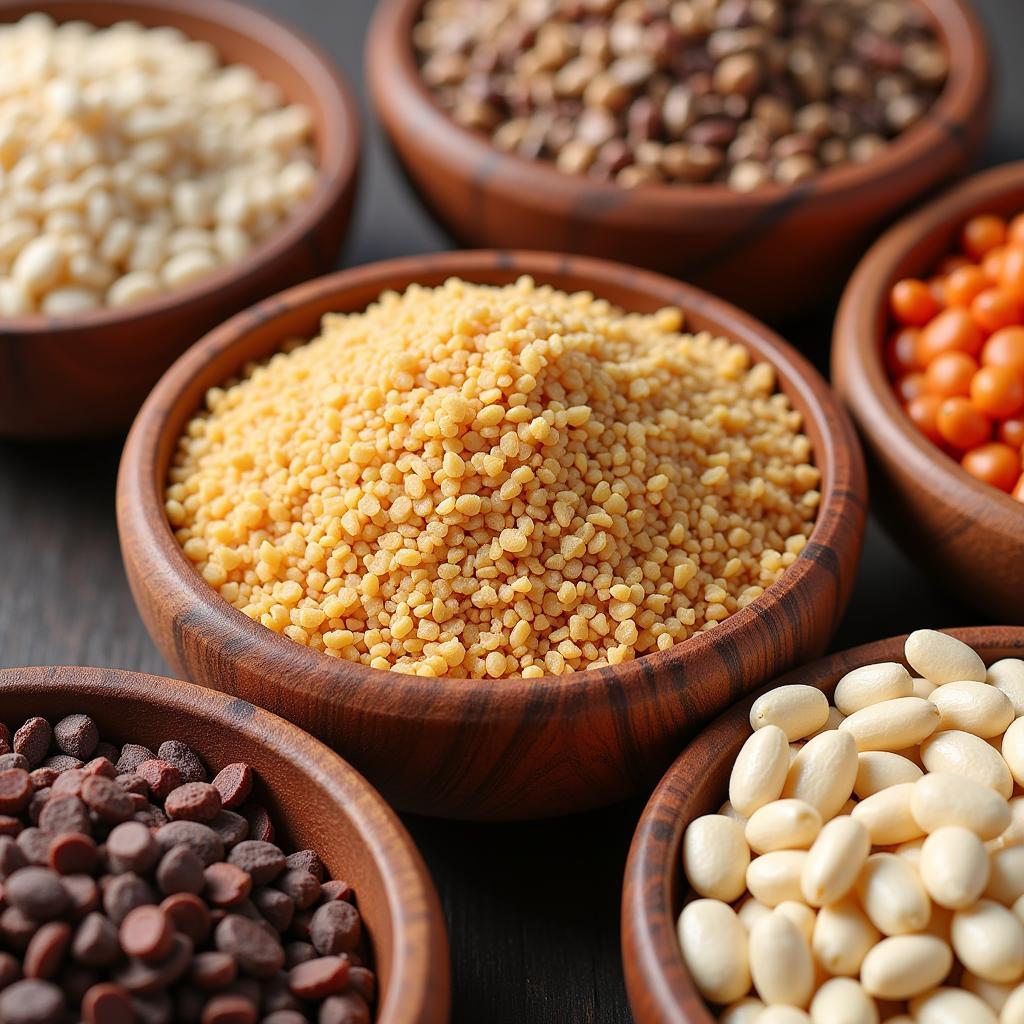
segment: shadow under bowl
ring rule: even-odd
[[[291,216],[241,260],[218,269],[197,282],[123,309],[103,308],[60,319],[39,314],[0,319],[0,438],[67,439],[108,435],[127,428],[149,390],[168,366],[193,342],[230,315],[279,290],[333,269],[351,216],[357,183],[360,141],[359,115],[351,91],[328,57],[306,37],[249,5],[227,0],[0,0],[0,22],[12,22],[31,12],[43,11],[59,22],[81,20],[103,27],[128,19],[149,27],[174,26],[190,38],[212,43],[224,64],[244,63],[278,86],[288,102],[304,104],[311,112],[319,175],[314,191]]]
[[[743,195],[724,185],[651,185],[631,189],[559,171],[551,161],[530,160],[498,150],[485,134],[463,128],[440,107],[421,78],[411,37],[425,0],[379,0],[370,31],[366,57],[368,81],[375,107],[412,186],[445,229],[466,246],[546,249],[614,259],[686,279],[761,316],[777,319],[813,308],[838,291],[855,262],[886,222],[910,203],[968,169],[984,142],[991,102],[991,56],[982,30],[969,0],[920,0],[950,56],[950,72],[944,89],[928,113],[870,162],[827,170],[795,186],[770,185]]]
[[[104,740],[141,743],[154,749],[168,739],[178,739],[193,748],[213,772],[239,760],[250,764],[258,778],[257,795],[279,827],[277,841],[287,848],[316,850],[331,876],[351,883],[371,945],[379,988],[375,1024],[448,1024],[450,999],[450,973],[447,934],[440,905],[427,869],[407,832],[378,793],[344,760],[292,725],[241,700],[176,680],[122,670],[62,667],[0,669],[0,716],[11,727],[37,714],[53,721],[70,714],[85,713],[94,719]]]
[[[123,558],[137,605],[155,643],[176,671],[207,686],[225,690],[294,721],[343,753],[398,807],[423,813],[469,819],[533,818],[577,811],[615,801],[650,786],[673,757],[686,733],[768,679],[824,650],[847,603],[861,549],[866,502],[863,462],[851,424],[822,379],[805,360],[762,324],[712,296],[667,278],[608,262],[548,254],[483,251],[414,257],[361,267],[300,286],[237,316],[194,347],[166,374],[141,411],[127,442],[119,474],[117,508]],[[802,416],[822,476],[820,511],[809,544],[778,583],[718,627],[668,649],[617,666],[537,679],[432,679],[380,671],[322,654],[270,631],[224,601],[197,573],[178,546],[164,513],[164,484],[177,441],[210,387],[223,384],[251,361],[267,359],[290,337],[313,338],[327,312],[361,311],[385,289],[404,290],[409,284],[437,285],[453,275],[481,284],[508,284],[524,273],[567,292],[586,290],[636,313],[675,305],[684,310],[688,329],[724,334],[776,368],[779,385]]]
[[[939,261],[954,248],[965,221],[983,211],[1011,216],[1024,210],[1024,162],[1002,166],[976,175],[891,228],[863,258],[844,293],[834,327],[833,378],[865,441],[871,466],[873,490],[885,527],[925,570],[947,588],[1001,621],[1024,625],[1024,504],[976,479],[917,430],[901,406],[885,365],[884,346],[891,329],[889,295],[893,284],[905,277],[930,277]]]
[[[621,919],[622,953],[629,1000],[636,1024],[714,1024],[716,1019],[689,977],[678,942],[676,924],[688,892],[682,866],[682,839],[688,824],[701,815],[715,813],[728,796],[729,776],[738,753],[751,732],[748,715],[756,693],[715,720],[690,743],[664,776],[643,811],[632,842],[625,873]],[[816,686],[830,698],[840,677],[857,667],[883,661],[903,661],[904,635],[849,649],[790,672],[760,692],[790,683]],[[975,649],[987,664],[1003,658],[1024,656],[1024,629],[1009,627],[982,627],[948,631]]]

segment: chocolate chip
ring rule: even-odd
[[[237,970],[234,958],[229,954],[217,951],[197,954],[190,969],[189,982],[204,991],[219,991],[231,985],[237,977]]]
[[[148,964],[156,963],[165,960],[172,950],[172,941],[175,931],[172,920],[160,906],[139,906],[130,911],[121,923],[118,934],[121,948],[126,955],[139,959]]]
[[[137,874],[148,874],[160,858],[160,848],[149,829],[139,822],[128,821],[116,826],[109,834],[106,845],[107,859],[112,872],[133,872]]]
[[[102,983],[90,987],[82,997],[82,1013],[85,1024],[136,1024],[136,1009],[129,994],[119,986],[109,983]]]
[[[98,853],[96,843],[90,836],[78,833],[66,833],[56,836],[51,842],[48,854],[49,866],[61,875],[74,875],[89,874],[95,869],[98,859]]]

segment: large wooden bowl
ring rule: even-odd
[[[282,844],[317,850],[333,878],[342,878],[352,884],[372,948],[380,988],[375,1024],[448,1024],[450,983],[447,935],[437,895],[423,861],[397,817],[361,775],[330,750],[290,724],[243,701],[176,680],[110,669],[50,667],[0,670],[0,720],[12,727],[35,714],[54,719],[73,713],[86,713],[96,721],[103,737],[120,742],[140,742],[152,748],[171,738],[192,746],[212,771],[241,760],[253,766],[261,783],[258,796],[274,817]]]
[[[754,694],[713,722],[684,750],[659,783],[643,812],[634,835],[626,867],[622,904],[622,950],[628,994],[636,1024],[714,1024],[715,1019],[689,977],[678,943],[675,925],[688,893],[682,869],[681,843],[686,827],[697,816],[715,812],[728,797],[728,782],[735,758],[750,733],[749,708],[759,694]],[[831,697],[840,676],[857,667],[881,661],[903,661],[904,635],[850,649],[790,672],[760,692],[781,685],[798,683],[815,686]],[[1024,628],[985,627],[949,631],[977,650],[987,664],[1006,657],[1024,657]]]
[[[149,390],[166,368],[193,342],[230,315],[277,290],[333,269],[349,222],[356,189],[360,142],[358,111],[348,87],[327,56],[304,36],[248,5],[232,0],[0,0],[0,22],[11,22],[32,11],[44,11],[60,22],[79,19],[101,26],[132,19],[148,26],[175,26],[190,37],[211,42],[225,63],[243,62],[280,87],[288,101],[305,104],[312,112],[320,176],[314,193],[289,220],[240,261],[220,269],[196,283],[124,309],[100,309],[62,319],[37,315],[0,319],[0,438],[67,438],[103,435],[127,428]]]
[[[902,409],[884,365],[883,346],[890,325],[888,296],[892,285],[904,276],[929,276],[940,259],[951,249],[965,221],[984,210],[1012,215],[1024,210],[1024,162],[1004,166],[979,174],[896,225],[867,254],[847,286],[834,326],[833,377],[865,440],[872,464],[874,491],[885,526],[925,569],[959,596],[970,600],[998,621],[1024,623],[1024,504],[972,477],[917,430]]]
[[[775,318],[819,305],[823,296],[838,290],[856,260],[886,221],[905,205],[967,169],[983,143],[990,105],[990,53],[969,0],[921,0],[951,54],[951,71],[946,88],[928,115],[871,163],[828,171],[795,187],[770,186],[743,196],[723,185],[687,186],[654,185],[631,190],[558,171],[551,162],[532,161],[498,151],[484,134],[462,128],[438,106],[420,76],[411,39],[424,0],[379,0],[370,32],[366,59],[369,85],[377,111],[414,188],[445,228],[464,245],[549,249],[617,259],[689,280],[759,315]]]
[[[859,558],[866,505],[862,459],[850,423],[819,375],[794,351],[759,323],[709,295],[665,278],[612,263],[546,254],[481,252],[432,254],[361,267],[295,288],[234,318],[194,347],[168,372],[147,401],[128,438],[118,484],[118,518],[124,561],[137,604],[154,642],[177,671],[206,685],[225,690],[291,719],[337,748],[403,809],[462,818],[526,818],[570,812],[612,801],[649,786],[673,757],[687,731],[779,672],[823,650],[847,602]],[[265,629],[228,604],[200,578],[179,548],[163,513],[163,485],[177,440],[209,387],[223,383],[251,360],[265,359],[290,337],[314,337],[325,312],[362,310],[385,289],[402,290],[412,282],[435,286],[454,274],[479,283],[509,283],[524,273],[568,291],[587,289],[630,310],[644,312],[675,304],[685,310],[690,328],[724,333],[775,365],[783,389],[803,415],[823,477],[821,511],[809,545],[778,584],[718,628],[668,650],[614,667],[543,679],[468,680],[430,679],[379,671],[326,656]]]

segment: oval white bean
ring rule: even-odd
[[[981,978],[968,971],[964,971],[960,981],[960,986],[980,998],[997,1013],[1000,1013],[1014,990],[1014,986],[1007,984],[994,983]]]
[[[867,707],[847,717],[838,730],[847,732],[854,738],[858,751],[873,750],[899,751],[909,746],[919,744],[935,731],[940,717],[938,709],[931,701],[915,697],[903,697]]]
[[[912,632],[905,643],[905,655],[908,662],[917,673],[938,685],[956,681],[972,680],[982,682],[986,679],[986,670],[982,659],[972,648],[948,634],[928,629]]]
[[[683,863],[686,876],[694,890],[701,896],[732,902],[744,892],[747,867],[750,861],[750,854],[742,826],[734,820],[723,815],[707,815],[695,819],[685,831],[683,846]]]
[[[717,900],[698,899],[685,906],[678,921],[678,936],[684,959],[694,982],[704,998],[717,1003],[729,1003],[745,995],[751,982],[747,950],[747,935],[735,912],[728,905]]]
[[[729,789],[730,801],[740,814],[748,817],[761,807],[779,798],[784,786],[790,763],[790,753],[786,733],[777,726],[769,724],[753,733],[745,743],[736,759],[730,776]]]
[[[1004,758],[990,743],[974,734],[959,730],[950,730],[935,733],[922,744],[921,751],[923,763],[929,772],[946,772],[966,777],[994,789],[1006,800],[1012,795],[1013,778]]]
[[[779,903],[789,900],[801,901],[802,897],[800,880],[807,855],[806,851],[782,850],[768,853],[758,857],[751,861],[746,874],[746,885],[751,894],[762,903],[770,907],[776,907]]]
[[[1011,820],[1010,808],[1007,802],[990,788],[965,777],[948,773],[928,773],[915,784],[911,802],[911,811],[916,821],[927,834],[945,826],[954,825],[969,829],[984,840],[994,839],[1007,828]]]
[[[1014,780],[1020,785],[1024,779],[1024,723],[1024,718],[1018,718],[1007,729],[1002,739],[1001,746],[1001,754]]]
[[[897,753],[885,751],[865,751],[858,754],[858,771],[854,786],[854,792],[858,798],[862,800],[889,787],[904,783],[914,782],[922,776],[922,769],[911,760]]]
[[[788,900],[780,903],[773,912],[783,914],[791,919],[797,926],[809,947],[812,940],[816,917],[815,911],[804,903]]]
[[[914,868],[904,859],[889,853],[875,853],[868,857],[857,883],[857,892],[863,907],[872,923],[885,935],[897,935],[920,931],[928,925],[931,912],[930,900]]]
[[[930,897],[939,905],[950,909],[959,910],[972,906],[982,894],[989,880],[989,857],[984,845],[975,833],[957,826],[939,828],[926,838],[921,849],[919,869],[921,880]]]
[[[807,1007],[814,989],[814,968],[811,953],[797,925],[784,914],[774,913],[755,922],[749,941],[749,963],[754,986],[761,999],[769,1005],[780,1004],[798,1007]]]
[[[747,997],[725,1008],[719,1018],[719,1024],[756,1024],[765,1008],[765,1004],[759,999]]]
[[[1000,983],[1016,983],[1024,974],[1024,923],[1011,911],[992,900],[982,899],[969,908],[957,911],[953,916],[951,939],[954,951],[966,968],[983,979]]]
[[[984,738],[989,738],[1002,734],[1014,719],[1014,710],[1011,701],[1001,690],[982,682],[961,681],[948,683],[937,688],[929,698],[939,710],[940,720],[937,731],[956,729]]]
[[[835,976],[855,976],[861,969],[862,962],[867,953],[881,938],[881,934],[870,921],[855,898],[847,898],[821,908],[818,912],[812,939],[812,948],[816,959],[826,971]]]
[[[811,847],[801,872],[801,892],[808,905],[818,907],[834,903],[845,896],[854,886],[870,852],[871,844],[868,829],[854,817],[845,816],[833,819],[824,826]]]
[[[816,808],[802,800],[794,799],[781,799],[765,805],[753,813],[745,827],[745,838],[751,849],[760,854],[787,849],[807,849],[813,842],[822,828],[822,817]]]
[[[828,820],[836,815],[850,797],[858,768],[856,745],[851,735],[843,732],[842,727],[838,730],[822,733],[806,743],[791,764],[783,790],[783,797],[801,799],[817,808],[823,820]]]
[[[910,1002],[910,1010],[915,1024],[998,1024],[995,1014],[985,1002],[969,992],[955,988],[940,988],[917,997]]]
[[[908,934],[884,939],[872,948],[864,958],[860,971],[861,983],[866,991],[876,998],[890,1000],[907,1000],[940,985],[952,969],[953,955],[948,944],[930,935]]]
[[[935,690],[936,684],[922,677],[913,677],[912,681],[913,685],[913,695],[926,699],[930,697],[931,693]]]
[[[762,903],[752,896],[748,896],[739,907],[737,912],[740,920],[748,934],[752,929],[754,924],[758,918],[772,912],[771,908]]]
[[[1024,659],[1007,658],[996,662],[988,667],[986,681],[1004,693],[1010,700],[1014,708],[1015,718],[1024,715]]]
[[[915,786],[914,781],[888,787],[861,801],[853,808],[852,817],[862,823],[869,833],[871,844],[878,846],[895,845],[915,839],[924,833],[911,813],[910,806]]]
[[[1013,989],[1002,1008],[998,1024],[1024,1024],[1024,985],[1018,985]]]
[[[984,895],[1006,906],[1012,906],[1024,893],[1024,846],[1014,846],[992,851],[989,855],[990,876]]]
[[[810,1024],[812,1018],[803,1010],[795,1007],[784,1005],[774,1005],[766,1008],[757,1019],[756,1024]]]
[[[757,699],[751,707],[750,724],[755,731],[771,724],[780,726],[790,741],[798,740],[810,735],[822,727],[828,719],[829,703],[823,692],[813,687],[800,684],[793,684],[775,688]]]
[[[913,685],[910,675],[902,664],[889,662],[863,666],[848,673],[838,681],[834,695],[834,704],[844,716],[848,716],[866,707],[880,702],[913,695]]]
[[[860,984],[850,978],[834,978],[824,983],[814,995],[810,1008],[810,1014],[813,1024],[878,1024],[879,1016],[875,1003]]]

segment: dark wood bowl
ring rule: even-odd
[[[870,163],[827,171],[796,187],[771,186],[743,196],[723,185],[687,186],[655,185],[631,190],[558,171],[551,162],[526,160],[497,150],[485,135],[462,128],[438,106],[420,76],[411,40],[424,0],[379,0],[369,34],[366,57],[368,81],[376,109],[414,188],[444,227],[466,246],[548,249],[611,258],[687,279],[759,315],[776,318],[820,305],[821,297],[839,289],[856,260],[886,221],[910,202],[967,169],[983,143],[990,106],[990,53],[969,0],[921,0],[952,56],[949,83],[928,115]]]
[[[777,673],[824,650],[846,604],[858,562],[865,518],[865,481],[861,454],[847,417],[817,372],[777,336],[746,315],[707,294],[664,277],[606,262],[542,253],[491,252],[433,254],[360,267],[300,286],[239,315],[195,346],[171,368],[146,402],[128,438],[118,482],[118,517],[123,556],[134,597],[152,638],[177,672],[281,714],[338,748],[400,808],[450,817],[500,819],[551,816],[610,802],[651,785],[674,755],[686,733]],[[541,679],[473,680],[432,679],[389,673],[334,659],[271,632],[228,604],[202,580],[180,550],[164,517],[162,491],[175,443],[209,387],[221,384],[252,360],[265,359],[290,337],[314,337],[325,312],[361,311],[385,289],[403,290],[412,282],[435,286],[454,274],[479,283],[509,283],[524,273],[568,291],[587,290],[638,313],[676,304],[686,312],[689,327],[723,333],[775,365],[782,388],[803,416],[823,478],[820,516],[806,550],[777,584],[718,628],[668,650],[615,667]]]
[[[0,22],[11,22],[32,11],[43,11],[59,22],[81,19],[103,27],[127,18],[149,26],[175,26],[190,37],[211,42],[226,63],[243,62],[280,87],[288,101],[302,103],[312,111],[320,174],[316,189],[290,219],[242,259],[190,285],[124,309],[98,309],[63,319],[36,315],[0,319],[0,437],[38,439],[98,436],[126,429],[147,394],[166,368],[194,341],[235,312],[276,291],[332,269],[348,226],[356,190],[360,143],[359,117],[352,93],[328,57],[306,37],[252,7],[233,0],[0,0]]]
[[[901,407],[885,366],[883,348],[890,324],[888,295],[892,285],[904,276],[928,276],[953,245],[964,222],[980,211],[1014,215],[1024,209],[1024,165],[1022,161],[978,174],[891,228],[865,256],[844,293],[834,327],[833,378],[868,446],[877,503],[888,531],[939,581],[998,620],[1024,625],[1024,504],[971,476],[916,429]]]
[[[241,760],[254,767],[260,782],[259,797],[280,827],[279,842],[316,850],[333,876],[351,883],[371,944],[380,987],[375,1024],[448,1024],[450,1000],[450,975],[447,935],[440,904],[428,872],[409,835],[379,794],[345,761],[294,726],[243,701],[176,680],[111,669],[64,667],[0,669],[0,717],[10,726],[38,714],[53,720],[72,713],[86,713],[96,721],[104,738],[142,743],[153,748],[168,739],[178,739],[193,747],[212,771]]]
[[[727,798],[729,777],[735,758],[750,733],[749,708],[759,694],[754,694],[711,723],[681,754],[662,779],[644,809],[634,835],[625,871],[621,927],[623,960],[629,1000],[636,1024],[714,1024],[715,1019],[689,977],[678,943],[675,924],[688,894],[682,867],[681,843],[686,827],[695,817],[716,811]],[[904,635],[853,648],[792,671],[760,692],[782,685],[798,683],[815,686],[831,697],[840,676],[857,667],[881,661],[903,661]],[[949,631],[977,650],[987,664],[1005,657],[1024,657],[1024,629],[1011,627],[984,627]]]

